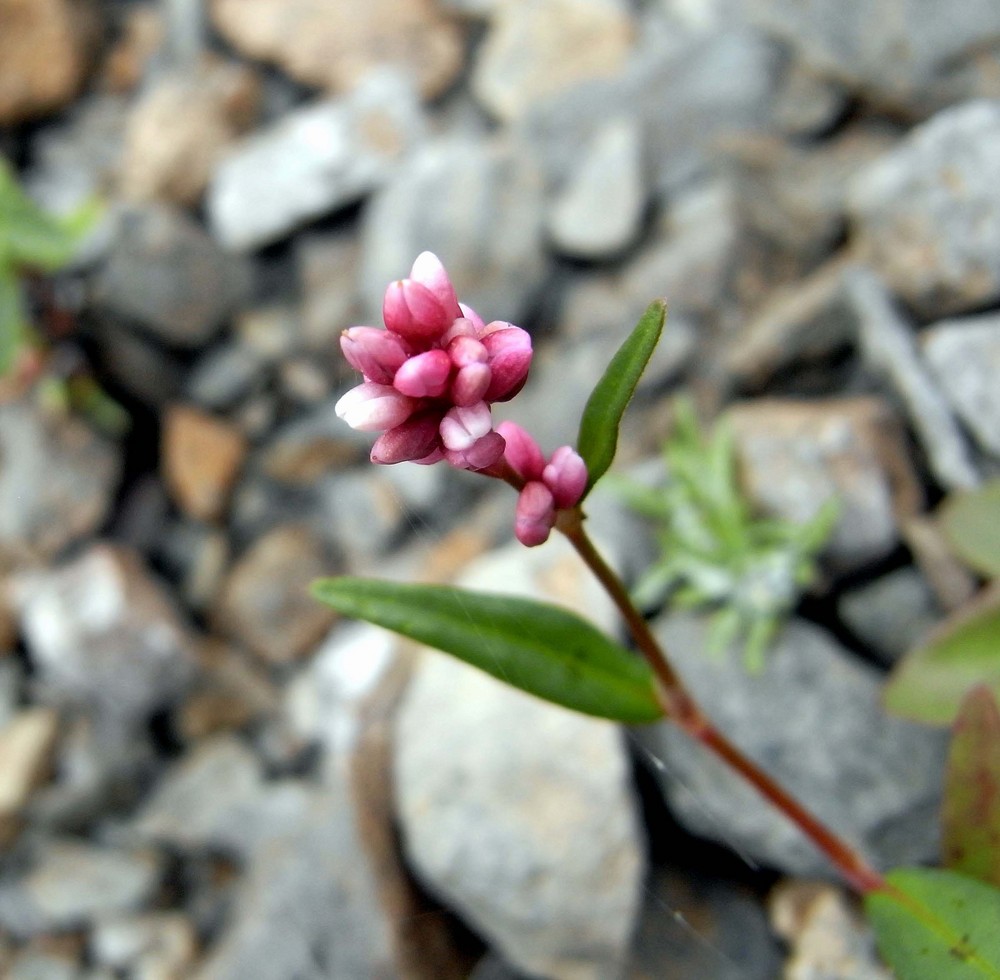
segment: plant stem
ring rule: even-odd
[[[704,713],[669,662],[666,653],[633,603],[622,581],[596,549],[583,527],[583,511],[577,507],[559,512],[557,527],[569,540],[577,552],[611,597],[624,619],[638,647],[654,673],[658,697],[667,717],[712,752],[747,781],[769,802],[788,817],[837,868],[851,887],[861,894],[891,890],[882,876],[857,852],[804,807],[776,781],[724,736]]]

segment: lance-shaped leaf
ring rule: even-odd
[[[647,665],[579,617],[559,607],[513,597],[467,591],[448,586],[399,583],[347,577],[321,580],[313,584],[313,596],[345,615],[367,621],[447,652],[507,683],[546,700],[591,715],[629,723],[653,722],[664,714],[655,696],[651,672]]]
[[[986,684],[1000,697],[1000,590],[993,589],[945,622],[926,644],[906,656],[894,670],[884,692],[884,701],[887,709],[900,716],[925,723],[945,725],[951,723],[966,692],[977,684]]]
[[[947,767],[942,815],[942,861],[951,869],[1000,887],[1000,710],[991,691],[986,686],[979,686],[967,693],[956,718]]]
[[[584,497],[610,466],[615,456],[621,420],[662,332],[666,311],[664,300],[655,300],[646,310],[629,336],[616,353],[588,399],[581,420],[576,449],[587,465],[588,481]]]
[[[958,555],[975,570],[988,577],[1000,579],[1000,479],[995,479],[977,489],[951,495],[941,509],[942,529]]]
[[[1000,889],[953,872],[936,869],[910,868],[894,870],[885,877],[898,893],[875,892],[865,896],[865,908],[875,933],[879,951],[893,969],[898,980],[1000,980]]]

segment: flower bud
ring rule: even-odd
[[[526,484],[519,495],[515,513],[515,534],[519,541],[526,546],[531,547],[542,544],[546,541],[555,522],[555,506],[551,491],[542,482],[532,481]]]
[[[411,279],[392,282],[386,290],[383,306],[383,318],[387,329],[407,339],[428,341],[436,339],[450,326],[454,319],[435,295],[425,286]]]
[[[342,332],[340,340],[341,347],[345,357],[351,366],[362,373],[366,380],[380,384],[391,385],[396,371],[406,361],[408,354],[400,337],[386,330],[364,326],[356,326]]]
[[[383,433],[376,441],[371,451],[371,462],[381,464],[390,464],[413,460],[422,460],[431,455],[440,447],[439,427],[441,420],[440,411],[431,409],[414,414],[407,420]]]
[[[365,382],[344,394],[338,401],[335,407],[335,413],[354,429],[361,431],[378,431],[388,429],[399,425],[408,419],[416,406],[413,399],[400,393],[392,387],[371,382]]]
[[[459,306],[463,317],[469,320],[475,328],[478,335],[484,328],[484,322],[475,310],[463,303],[460,303]]]
[[[441,420],[440,435],[445,449],[461,451],[467,450],[480,439],[492,430],[492,419],[489,406],[482,401],[468,407],[456,407],[449,410]]]
[[[452,361],[443,350],[434,349],[410,358],[397,370],[392,385],[401,393],[415,398],[440,397],[447,389],[452,369]]]
[[[474,339],[478,338],[478,333],[477,328],[473,321],[463,316],[455,319],[452,324],[439,339],[440,346],[445,349],[456,337],[470,337]]]
[[[481,340],[489,355],[489,363],[492,373],[491,383],[484,397],[487,402],[508,400],[520,391],[526,380],[532,357],[531,336],[519,327],[509,326],[484,335]]]
[[[504,439],[495,431],[491,431],[464,450],[444,450],[444,456],[451,465],[461,469],[478,470],[491,466],[503,455],[504,447]]]
[[[490,367],[484,363],[473,363],[460,368],[451,384],[450,394],[453,404],[462,407],[470,406],[482,400],[491,382],[492,374]]]
[[[439,301],[451,320],[460,316],[461,312],[455,290],[443,265],[434,253],[427,251],[420,253],[414,262],[409,277],[427,288]]]
[[[497,426],[497,430],[506,441],[505,458],[508,463],[523,480],[530,481],[541,480],[545,464],[544,456],[537,442],[527,431],[512,421],[503,421]]]
[[[478,363],[487,363],[489,356],[487,349],[479,340],[471,336],[456,336],[450,340],[446,347],[447,352],[452,362],[459,368]]]
[[[588,476],[586,465],[580,455],[569,446],[562,446],[554,452],[548,465],[543,468],[542,480],[552,493],[556,507],[561,509],[575,506],[579,501],[586,487]]]

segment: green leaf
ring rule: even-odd
[[[1000,697],[1000,592],[991,591],[945,622],[928,643],[907,655],[894,670],[884,691],[884,701],[887,709],[900,716],[925,723],[945,725],[952,723],[965,692],[979,684],[985,684]]]
[[[371,622],[451,654],[505,682],[541,698],[587,714],[629,723],[653,722],[664,714],[655,696],[652,675],[646,663],[564,608],[513,597],[465,591],[450,586],[406,584],[347,577],[319,580],[312,587],[313,596],[345,615]]]
[[[581,420],[577,444],[577,450],[585,462],[588,470],[588,482],[584,497],[610,466],[615,456],[621,420],[645,368],[661,335],[666,313],[666,306],[664,300],[655,300],[646,310],[629,336],[616,353],[588,399]]]
[[[942,862],[951,869],[1000,887],[1000,710],[991,691],[983,685],[971,690],[963,700],[955,723],[946,773],[942,819]]]
[[[89,228],[100,213],[101,206],[96,199],[90,199],[65,220],[55,218],[45,213],[22,190],[11,167],[0,158],[0,255],[5,266],[34,268],[49,271],[66,264],[73,255],[84,232]]]
[[[954,494],[943,504],[940,513],[942,529],[958,556],[974,569],[988,577],[1000,577],[1000,479],[995,479],[975,490]]]
[[[874,892],[865,896],[865,908],[875,933],[879,951],[895,972],[898,980],[1000,980],[1000,890],[951,871],[914,868],[894,870],[885,877],[898,893]]]
[[[0,378],[9,371],[19,351],[30,339],[29,329],[23,313],[23,304],[20,285],[13,271],[0,265]]]

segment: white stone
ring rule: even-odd
[[[285,115],[276,125],[245,140],[219,165],[208,188],[207,205],[210,227],[221,242],[232,249],[252,249],[281,238],[302,223],[354,202],[386,181],[400,161],[423,134],[424,122],[412,86],[399,75],[387,71],[372,74],[358,88],[342,99],[322,101]]]
[[[637,120],[625,117],[611,120],[595,133],[579,165],[554,203],[549,215],[548,230],[556,246],[566,254],[585,259],[599,259],[614,255],[632,243],[640,230],[647,200],[642,154],[643,150],[641,128]]]

